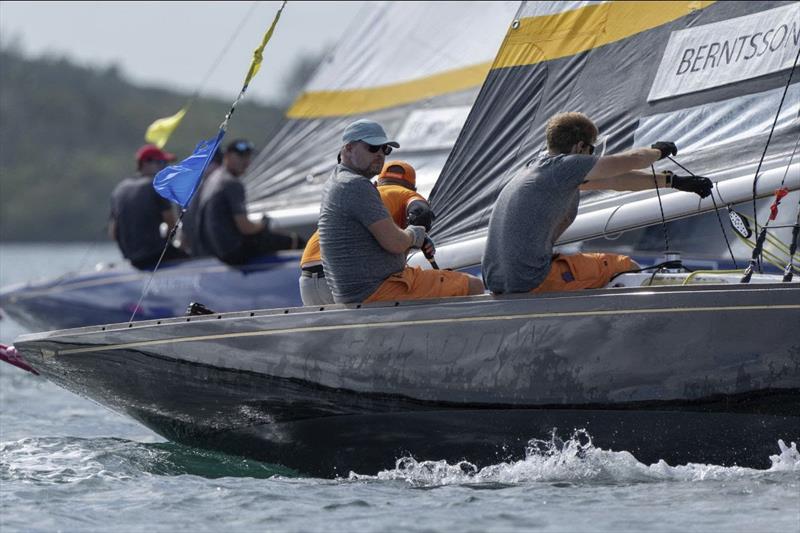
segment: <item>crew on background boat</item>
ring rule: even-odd
[[[603,253],[553,254],[554,243],[574,220],[578,210],[580,190],[610,189],[620,191],[646,190],[654,186],[654,178],[659,187],[669,187],[698,194],[702,199],[710,194],[713,184],[707,177],[677,176],[668,172],[654,176],[652,172],[634,170],[646,168],[656,161],[678,153],[673,142],[657,142],[650,148],[637,148],[615,155],[593,156],[595,142],[599,133],[597,126],[583,113],[570,112],[555,115],[547,122],[546,135],[548,151],[518,172],[502,190],[496,202],[489,222],[486,248],[482,260],[482,271],[486,285],[494,294],[575,290],[604,287],[615,274],[637,268],[637,264],[625,255]]]
[[[170,202],[159,195],[152,186],[153,177],[169,163],[175,156],[152,145],[144,145],[136,153],[138,176],[124,179],[111,193],[111,210],[108,231],[110,237],[116,241],[123,256],[130,261],[133,266],[139,269],[150,269],[154,268],[166,244],[166,238],[161,236],[160,227],[163,222],[171,229],[177,221],[177,216]],[[184,251],[170,244],[164,253],[164,261],[189,258]]]
[[[199,242],[203,250],[207,250],[223,262],[234,265],[242,264],[258,256],[275,252],[279,250],[298,249],[306,243],[295,233],[285,234],[270,231],[267,217],[258,222],[251,222],[247,215],[245,189],[239,178],[248,169],[255,148],[247,139],[233,140],[225,149],[222,166],[207,177],[207,183],[203,186],[198,203],[197,224],[199,224]]]
[[[395,224],[403,230],[410,225],[422,226],[428,232],[435,217],[426,199],[416,191],[416,173],[414,168],[405,161],[386,161],[377,181],[377,188],[381,198]],[[333,297],[324,276],[319,241],[319,235],[316,231],[309,239],[300,262],[301,274],[299,281],[300,294],[304,305],[324,305],[334,303]]]
[[[483,293],[483,285],[479,279],[464,273],[438,270],[425,270],[406,266],[406,252],[412,248],[420,248],[429,256],[436,251],[423,226],[410,225],[404,230],[399,228],[388,212],[370,179],[381,171],[385,157],[400,144],[388,139],[382,126],[376,122],[362,119],[349,124],[345,129],[342,137],[341,162],[334,169],[324,189],[318,225],[323,266],[326,278],[336,303],[364,302],[457,296]]]
[[[215,171],[222,166],[223,158],[222,148],[218,147],[217,148],[202,176],[198,189],[195,193],[182,219],[181,226],[181,247],[189,253],[193,257],[201,257],[210,255],[210,252],[202,246],[198,216],[199,206],[199,202],[203,188],[207,182],[210,175]]]

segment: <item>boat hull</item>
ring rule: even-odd
[[[153,277],[146,297],[140,305],[136,316],[137,320],[167,318],[182,315],[191,301],[199,301],[220,312],[302,305],[297,287],[299,252],[282,252],[239,267],[226,265],[212,258],[196,259],[165,264]],[[6,287],[0,293],[0,306],[7,315],[31,331],[52,330],[128,321],[152,272],[140,271],[126,265],[113,265],[94,272],[70,273],[58,278]]]
[[[353,307],[333,306],[322,311],[298,308],[88,328],[23,337],[15,344],[24,360],[48,379],[139,421],[170,440],[276,462],[316,476],[346,475],[350,470],[366,473],[393,467],[397,458],[465,460],[481,465],[523,456],[528,439],[547,437],[555,426],[565,438],[575,429],[587,429],[599,447],[629,450],[642,461],[705,462],[765,467],[778,439],[797,440],[800,431],[800,288],[798,284],[748,286],[660,287],[500,298],[478,297],[436,302],[406,302]]]

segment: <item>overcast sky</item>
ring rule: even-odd
[[[242,23],[242,27],[207,83],[203,94],[233,100],[240,89],[252,57],[280,4],[276,1],[258,2],[17,2],[1,1],[0,6],[0,36],[6,43],[18,37],[26,54],[36,56],[44,53],[70,57],[81,64],[102,65],[118,64],[127,78],[140,84],[157,85],[194,91],[205,77],[217,57]],[[302,55],[319,54],[335,43],[354,19],[363,2],[311,2],[289,1],[271,41],[266,48],[261,70],[248,90],[248,99],[275,100],[281,97],[282,80],[291,72],[292,66]]]

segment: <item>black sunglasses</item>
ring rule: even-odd
[[[371,145],[365,142],[361,141],[362,143],[366,145],[369,152],[372,153],[376,153],[381,149],[384,155],[390,155],[392,152],[392,147],[387,144],[381,145]]]

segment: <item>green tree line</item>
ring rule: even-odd
[[[3,46],[0,50],[0,241],[93,241],[103,238],[109,207],[109,196],[116,184],[136,171],[134,153],[144,142],[144,131],[153,120],[173,114],[187,102],[188,94],[160,88],[138,86],[126,80],[116,67],[95,68],[80,66],[65,58],[28,58],[12,46]],[[231,102],[210,98],[199,98],[165,147],[180,159],[189,155],[198,141],[215,134]],[[260,147],[277,131],[283,119],[283,107],[275,105],[259,105],[246,100],[237,107],[226,138],[247,137]]]

